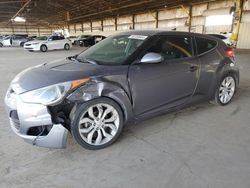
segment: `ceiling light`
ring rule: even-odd
[[[16,16],[13,20],[16,22],[26,22],[26,19],[22,17],[17,16],[17,18]]]

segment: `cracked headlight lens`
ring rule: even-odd
[[[77,80],[61,83],[49,86],[31,91],[21,94],[20,97],[23,102],[30,103],[36,103],[46,105],[52,105],[57,103],[61,101],[65,96],[69,90],[73,90],[84,84],[90,80],[90,78],[87,78],[83,79]]]
[[[66,83],[62,83],[50,86],[35,90],[31,91],[25,93],[20,95],[20,97],[23,102],[30,103],[37,103],[41,104],[48,105],[54,104],[58,102],[62,99],[71,88],[71,82],[64,82]]]

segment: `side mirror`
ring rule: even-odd
[[[77,54],[73,56],[66,57],[67,60],[76,60],[76,59],[78,55]]]
[[[146,54],[145,54],[141,60],[140,63],[150,64],[153,63],[151,64],[155,63],[159,63],[163,61],[164,60],[162,56],[163,55],[157,54],[159,53],[150,52]]]

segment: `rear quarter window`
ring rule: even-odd
[[[198,55],[205,53],[213,49],[217,46],[217,41],[203,38],[196,37],[196,41],[197,51]]]

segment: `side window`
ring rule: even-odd
[[[161,54],[163,56],[164,60],[168,60],[184,58],[193,56],[192,43],[191,37],[181,36],[160,36],[160,38],[157,43],[150,47],[147,51],[148,52],[153,52]]]
[[[15,38],[15,40],[19,40],[23,38],[22,36],[15,36],[14,40]]]
[[[53,40],[58,40],[58,37],[56,36],[52,36],[52,40],[55,41]]]
[[[217,43],[216,41],[211,40],[203,38],[197,38],[196,36],[196,40],[197,50],[198,54],[201,54],[206,52],[216,47]]]

